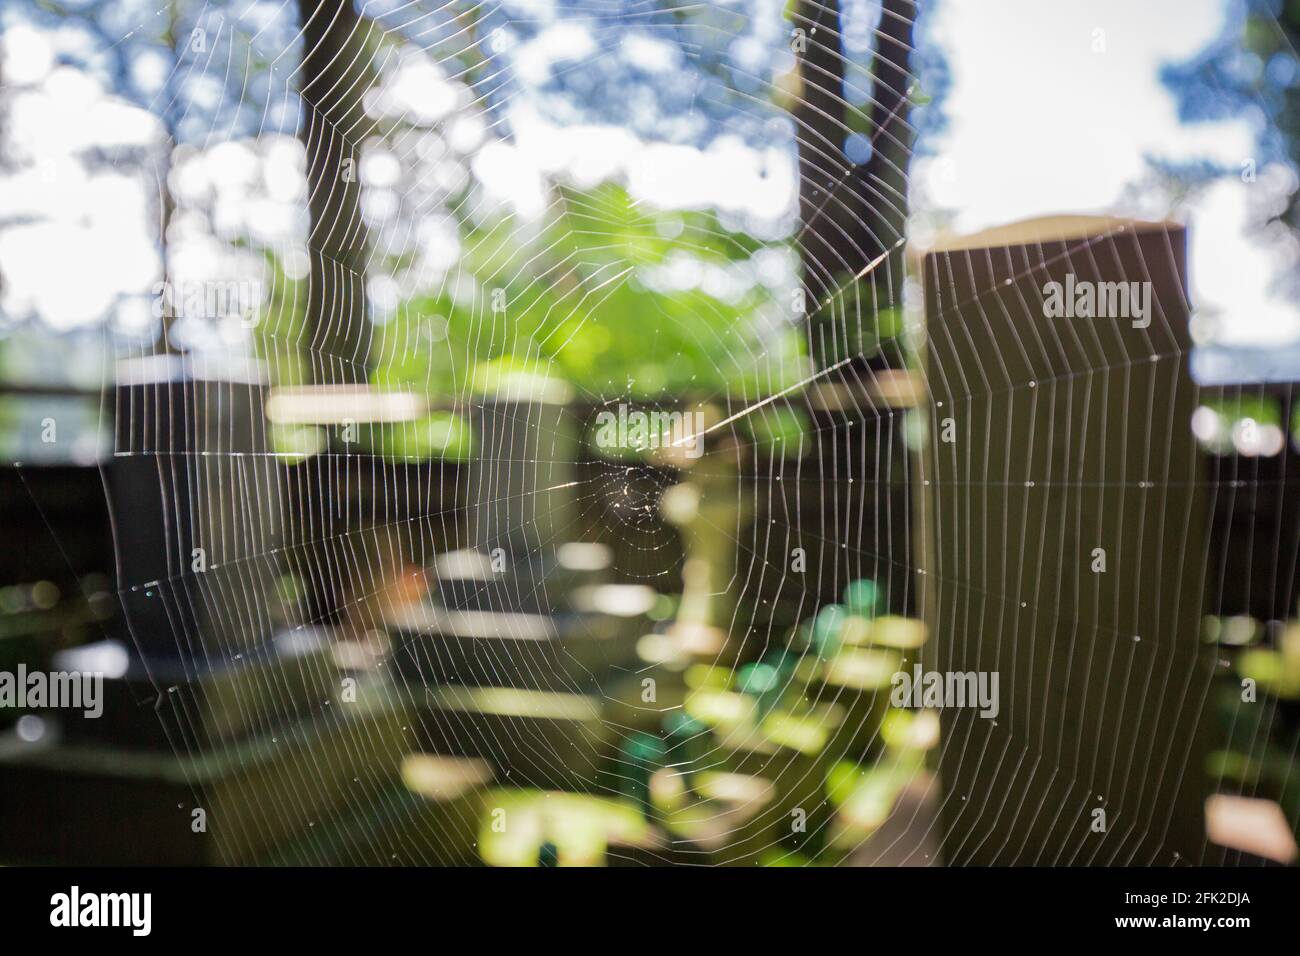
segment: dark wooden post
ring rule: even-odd
[[[993,230],[932,252],[925,259],[928,381],[933,420],[923,471],[923,607],[933,635],[923,655],[929,672],[999,674],[999,712],[991,719],[968,707],[944,709],[940,764],[945,796],[944,858],[949,864],[1096,865],[1170,865],[1200,861],[1204,840],[1205,706],[1219,654],[1199,639],[1207,557],[1207,486],[1190,422],[1201,398],[1190,376],[1185,229],[1179,225],[1063,216]],[[1145,319],[1055,317],[1046,303],[1052,284],[1075,286],[1092,288],[1147,285],[1149,306]]]

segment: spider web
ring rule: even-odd
[[[992,234],[984,246],[905,253],[906,236],[873,232],[881,208],[900,214],[917,129],[903,102],[864,142],[870,157],[887,151],[883,178],[842,153],[872,123],[873,97],[846,102],[835,145],[794,121],[788,208],[769,218],[716,208],[663,235],[673,211],[630,191],[622,206],[558,162],[532,213],[478,185],[475,163],[525,143],[509,109],[534,91],[485,25],[572,26],[653,39],[706,66],[712,49],[691,38],[722,28],[685,6],[575,4],[551,21],[509,8],[393,3],[314,13],[339,24],[338,52],[303,97],[305,34],[291,5],[204,7],[193,15],[207,42],[175,61],[174,78],[219,77],[224,98],[257,61],[270,88],[251,136],[191,114],[170,78],[156,106],[195,150],[158,174],[158,193],[176,192],[171,225],[223,217],[210,191],[182,188],[187,162],[207,156],[209,178],[302,140],[310,156],[281,203],[342,214],[267,238],[242,219],[224,230],[238,274],[264,286],[253,353],[231,358],[126,355],[105,414],[117,424],[114,457],[104,470],[119,554],[119,597],[144,660],[169,659],[137,706],[158,713],[226,862],[531,862],[556,842],[563,859],[685,863],[1189,863],[1215,852],[1177,831],[1202,793],[1207,717],[1221,654],[1199,636],[1201,609],[1214,604],[1208,515],[1259,482],[1250,471],[1206,474],[1188,427],[1202,391],[1190,381],[1186,270],[1175,225],[1047,223],[1031,240]],[[1044,317],[1042,287],[1065,273],[1153,284],[1151,327]],[[1000,715],[988,720],[971,709],[913,710],[889,704],[891,677],[912,667],[1001,677]],[[641,302],[646,312],[616,328],[674,388],[620,373],[575,375],[571,357],[614,302]],[[653,449],[597,447],[601,414],[672,410],[702,424]],[[771,77],[734,68],[729,111],[746,130],[788,120]],[[783,22],[766,9],[734,12],[741,24],[774,23],[820,49],[826,7],[811,3]],[[703,284],[713,282],[685,314],[642,292]],[[609,47],[550,64],[562,82],[615,55]],[[1296,534],[1278,524],[1273,568],[1294,575]],[[757,274],[764,253],[801,264],[766,285]],[[626,808],[659,800],[654,839]],[[410,107],[398,93],[410,75],[435,81]],[[828,101],[811,71],[794,104]],[[836,662],[876,675],[865,684],[837,675]],[[266,189],[252,173],[238,181],[255,202]],[[737,300],[770,319],[736,323]],[[717,711],[743,705],[748,719],[730,722]],[[891,24],[870,18],[874,49]],[[699,355],[719,374],[698,382]]]

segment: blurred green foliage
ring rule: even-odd
[[[506,217],[463,229],[460,270],[474,279],[470,293],[462,285],[410,298],[379,331],[372,375],[374,384],[453,396],[486,391],[493,375],[511,371],[546,375],[572,384],[581,398],[595,399],[727,394],[749,400],[787,387],[808,374],[798,325],[783,316],[772,292],[757,280],[751,258],[765,246],[749,234],[726,229],[712,212],[652,210],[637,203],[619,185],[605,184],[586,192],[560,186],[544,222],[534,225]]]
[[[375,328],[369,380],[379,388],[412,391],[453,405],[474,395],[543,388],[560,382],[566,397],[589,401],[692,401],[721,396],[740,402],[753,401],[798,384],[811,370],[798,317],[782,309],[783,285],[759,281],[758,253],[771,258],[770,244],[725,226],[712,211],[654,209],[636,201],[621,187],[608,182],[588,191],[556,186],[549,212],[537,223],[506,216],[461,224],[458,275],[470,281],[448,282],[401,302],[387,321]],[[255,331],[258,352],[279,386],[307,383],[312,345],[304,314],[306,280],[289,278],[276,258],[268,253],[269,296]],[[463,420],[438,413],[426,421],[374,430],[375,451],[391,458],[464,457],[471,447]],[[758,443],[797,446],[806,423],[793,410],[774,407],[752,421]],[[296,434],[284,449],[310,453]],[[786,274],[793,284],[793,259]]]

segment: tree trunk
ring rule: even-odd
[[[327,383],[365,382],[371,334],[365,295],[367,232],[360,214],[359,142],[367,126],[361,98],[372,82],[366,28],[350,0],[298,0],[304,42],[300,92],[303,106],[299,136],[306,150],[311,230],[309,234],[310,280],[306,308],[307,346],[312,380]]]
[[[794,18],[795,44],[801,81],[794,110],[800,174],[800,246],[808,311],[830,295],[859,258],[851,250],[852,228],[857,214],[849,181],[852,167],[843,150],[847,132],[843,91],[844,66],[838,0],[798,0]]]
[[[908,183],[914,136],[910,121],[911,60],[916,10],[914,0],[884,0],[876,40],[876,54],[872,72],[874,79],[871,132],[872,152],[867,162],[855,171],[854,193],[863,199],[864,214],[858,224],[856,244],[862,251],[861,269],[883,255],[887,258],[871,272],[871,284],[875,292],[871,305],[875,311],[896,307],[900,303],[905,251],[899,241],[905,236],[908,213]]]
[[[885,336],[879,351],[880,314],[900,304],[905,252],[902,244],[908,216],[907,187],[914,136],[910,122],[910,70],[916,8],[914,0],[884,0],[877,32],[868,134],[873,150],[864,164],[854,165],[844,153],[845,140],[851,131],[844,94],[844,65],[838,0],[800,0],[794,15],[800,66],[801,90],[794,111],[799,150],[801,227],[799,233],[811,350],[820,368],[851,359],[854,367],[898,367],[903,360],[896,343]],[[870,267],[870,273],[859,281],[856,277]]]

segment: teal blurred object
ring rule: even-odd
[[[814,622],[812,632],[813,646],[819,657],[825,660],[833,656],[839,649],[841,631],[848,614],[843,605],[833,604],[821,609]]]
[[[781,672],[770,664],[762,663],[755,663],[744,666],[739,673],[738,686],[743,693],[756,699],[756,721],[761,722],[772,712],[780,701],[784,686]]]
[[[663,727],[667,744],[666,759],[667,765],[676,769],[689,784],[693,784],[695,774],[702,768],[709,745],[709,727],[683,710],[677,710],[663,719]]]
[[[620,791],[639,806],[647,817],[651,814],[650,781],[653,773],[665,764],[665,745],[659,738],[647,733],[635,733],[626,738],[621,748],[621,770]]]
[[[844,590],[844,603],[852,614],[869,618],[873,617],[877,612],[880,595],[878,586],[873,580],[864,578],[853,581]]]

